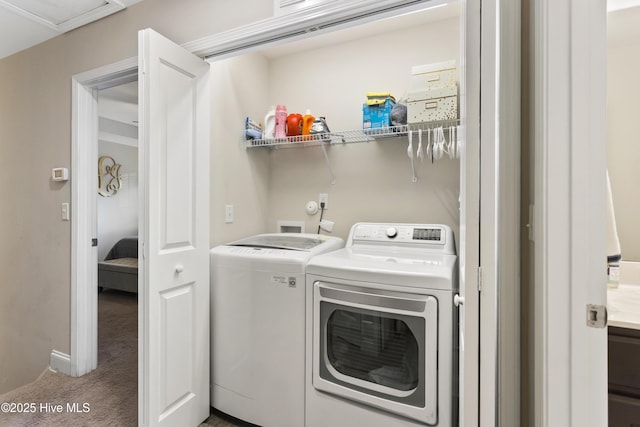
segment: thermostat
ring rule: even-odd
[[[52,180],[55,181],[66,181],[69,179],[68,176],[68,169],[66,168],[53,168],[52,171]]]

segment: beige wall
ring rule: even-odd
[[[640,95],[640,32],[636,31],[629,37],[622,39],[610,38],[608,47],[607,88],[607,162],[611,183],[617,225],[623,260],[640,261],[640,199],[637,188],[640,181],[640,109],[638,102]],[[640,17],[640,8],[635,8],[609,15],[609,25],[629,25],[637,27]]]
[[[249,0],[146,0],[124,11],[93,24],[83,27],[0,61],[0,180],[5,184],[0,187],[0,235],[2,239],[0,262],[3,278],[0,284],[0,393],[34,380],[49,365],[49,356],[52,348],[69,354],[70,337],[71,223],[60,221],[60,204],[71,200],[71,183],[52,183],[49,178],[52,167],[71,167],[71,77],[75,74],[132,57],[137,55],[137,31],[150,26],[180,44],[266,17],[271,14],[272,3]]]
[[[269,176],[268,151],[264,150],[248,155],[242,136],[245,116],[260,117],[264,114],[263,107],[267,102],[265,89],[269,81],[268,63],[262,55],[254,53],[216,62],[211,65],[212,109],[211,130],[212,134],[211,161],[211,213],[212,217],[210,242],[212,246],[267,231]],[[234,205],[234,222],[230,224],[224,222],[225,205]]]
[[[280,219],[306,220],[306,230],[314,233],[317,229],[320,214],[311,217],[305,213],[306,201],[317,200],[320,192],[329,194],[329,208],[323,217],[337,223],[333,235],[346,238],[352,224],[359,221],[404,222],[431,222],[451,225],[458,237],[459,213],[459,161],[445,158],[433,164],[416,160],[417,183],[411,182],[411,168],[407,153],[407,138],[394,139],[371,143],[358,143],[328,147],[329,156],[336,180],[335,186],[330,183],[329,172],[321,148],[277,150],[271,154],[270,205],[269,227],[272,231]],[[411,66],[453,60],[459,63],[459,20],[454,18],[356,40],[272,60],[270,65],[271,83],[269,94],[269,103],[284,103],[293,111],[303,112],[308,107],[315,116],[325,116],[331,131],[354,130],[362,128],[362,105],[368,91],[390,92],[398,99],[404,97],[410,85]],[[417,136],[413,143],[414,154],[417,147]]]

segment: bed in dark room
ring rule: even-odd
[[[138,236],[131,236],[120,239],[111,249],[105,258],[105,260],[98,263],[98,290],[109,289],[138,293]]]

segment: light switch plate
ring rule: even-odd
[[[225,223],[233,223],[234,219],[234,209],[233,205],[225,205]]]
[[[69,203],[62,203],[61,206],[61,220],[65,221],[69,221],[70,220],[69,211]]]

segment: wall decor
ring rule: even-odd
[[[98,160],[98,193],[104,197],[110,197],[115,195],[122,186],[122,177],[120,173],[121,164],[118,164],[111,156],[100,156]]]

